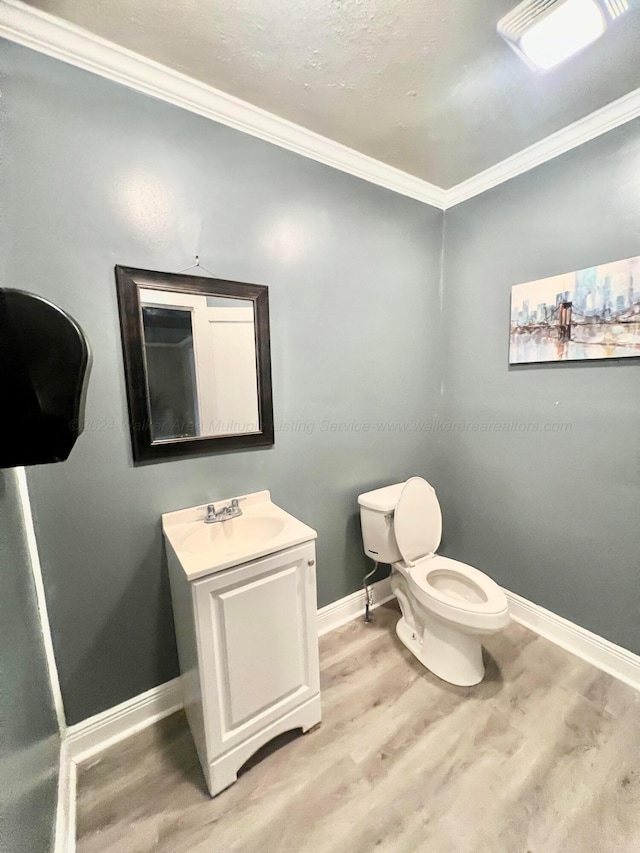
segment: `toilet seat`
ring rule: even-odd
[[[471,612],[500,612],[504,607],[506,598],[503,591],[491,578],[470,565],[448,558],[437,555],[432,555],[418,562],[409,572],[410,576],[423,592],[441,603]]]
[[[413,477],[406,482],[395,505],[394,526],[397,544],[405,563],[402,570],[416,599],[431,612],[443,619],[463,627],[489,631],[498,630],[509,623],[508,604],[503,590],[488,576],[472,566],[435,554],[441,540],[442,520],[440,506],[434,489],[423,478]]]
[[[472,566],[455,560],[437,555],[429,555],[406,569],[406,574],[409,585],[417,600],[430,611],[444,619],[466,627],[489,630],[498,630],[509,623],[508,604],[504,591],[491,578]]]

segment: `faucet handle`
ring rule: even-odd
[[[213,504],[209,504],[206,508],[206,520],[209,521],[213,519],[215,515],[215,505]]]

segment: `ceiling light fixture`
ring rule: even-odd
[[[628,8],[628,0],[525,0],[498,22],[498,33],[531,65],[538,70],[547,70],[557,65],[595,41],[606,31],[609,22],[623,14]]]

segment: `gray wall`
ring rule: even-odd
[[[3,44],[2,61],[4,119],[3,192],[9,215],[2,218],[2,286],[24,287],[47,296],[75,316],[88,334],[94,353],[85,431],[67,464],[30,469],[29,478],[68,720],[71,724],[178,674],[159,519],[162,512],[268,487],[278,503],[318,529],[319,604],[326,604],[358,588],[368,564],[361,553],[356,494],[419,472],[437,486],[445,516],[444,552],[475,564],[507,587],[639,653],[638,607],[640,382],[636,362],[507,368],[510,284],[640,253],[639,128],[636,121],[446,213],[443,314],[440,319],[441,212],[15,46]],[[196,255],[221,277],[270,285],[276,444],[272,449],[200,457],[133,469],[131,462],[113,268],[114,263],[171,271],[189,266]],[[470,427],[430,431],[433,418]],[[514,423],[510,432],[484,431],[496,423]],[[570,424],[563,432],[545,431],[545,424]]]
[[[17,483],[14,470],[1,470],[0,475],[0,851],[8,853],[44,853],[52,849],[57,798],[57,779],[60,741],[47,668],[32,575],[25,542],[23,519],[18,500]]]
[[[446,342],[444,370],[445,421],[468,424],[517,423],[511,432],[472,432],[473,427],[446,433],[447,474],[440,491],[445,519],[445,551],[451,556],[472,562],[509,589],[635,652],[640,652],[640,520],[640,373],[637,359],[508,368],[510,285],[640,254],[640,121],[635,121],[445,213],[444,327]],[[545,424],[570,424],[569,432],[545,431]]]
[[[439,400],[439,297],[442,212],[18,47],[4,43],[1,64],[5,113],[4,194],[10,214],[1,224],[7,248],[2,284],[42,293],[73,315],[88,335],[94,356],[87,406],[87,426],[68,463],[31,469],[29,475],[56,651],[68,719],[71,724],[177,675],[168,582],[162,560],[160,513],[269,487],[275,501],[318,530],[319,605],[323,605],[357,589],[369,565],[361,550],[356,498],[360,492],[416,473],[434,472],[438,457],[435,443],[418,430],[400,434],[389,431],[397,422],[412,424],[433,418]],[[269,284],[276,442],[272,449],[208,456],[133,469],[129,441],[113,267],[115,263],[174,272],[193,263],[196,252],[205,266],[224,278]]]

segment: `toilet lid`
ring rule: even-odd
[[[411,563],[429,554],[435,553],[441,541],[442,527],[442,517],[439,503],[433,487],[422,478],[415,477],[406,481],[396,505],[394,516],[394,529],[399,550],[405,562]]]

